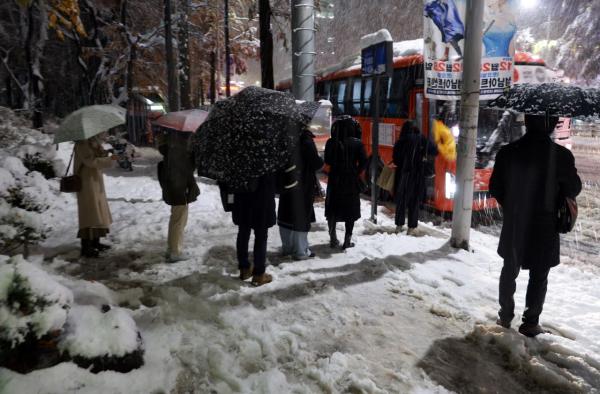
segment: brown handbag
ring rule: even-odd
[[[559,205],[558,216],[558,231],[561,233],[567,233],[573,230],[575,225],[578,214],[578,207],[575,198],[564,197],[561,201]]]
[[[60,191],[66,193],[76,193],[81,191],[82,185],[81,179],[79,175],[74,174],[70,176],[67,176],[72,160],[73,162],[74,150],[73,152],[68,165],[65,174],[65,176],[61,178],[60,183]]]

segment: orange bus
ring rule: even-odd
[[[426,99],[424,95],[424,74],[423,55],[418,53],[405,56],[398,56],[393,59],[394,70],[391,78],[383,77],[380,97],[379,154],[382,161],[386,164],[391,162],[393,146],[399,137],[402,124],[408,120],[414,120],[423,133],[430,138],[433,120],[442,113],[445,125],[452,128],[457,138],[459,105],[455,102]],[[372,77],[362,77],[359,57],[349,65],[338,65],[317,73],[315,95],[315,100],[325,99],[332,102],[334,117],[344,114],[353,116],[361,125],[363,130],[362,139],[369,156],[371,155],[371,137],[374,106],[374,81]],[[452,213],[455,185],[456,161],[448,162],[439,154],[434,160],[435,176],[428,178],[426,204],[435,211],[442,214]],[[474,181],[473,211],[481,211],[498,208],[498,203],[489,195],[489,180],[491,175],[493,160],[477,160]],[[478,129],[478,154],[497,128],[504,112],[481,105]],[[508,139],[513,140],[522,135],[521,126],[515,121],[509,128],[517,135]],[[276,88],[283,91],[291,91],[291,80],[280,81]]]

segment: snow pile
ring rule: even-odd
[[[52,143],[52,136],[43,133],[37,130],[29,128],[29,121],[17,115],[11,110],[4,107],[0,107],[0,160],[7,156],[14,156],[19,158],[24,161],[33,165],[39,164],[46,165],[51,169],[53,174],[60,174],[65,170],[65,166],[62,160],[57,158],[55,146]],[[36,168],[28,168],[32,170]]]
[[[394,42],[393,47],[393,54],[394,58],[398,57],[402,57],[415,55],[419,55],[423,54],[424,41],[421,37],[419,39],[403,41],[398,42]]]
[[[360,42],[360,49],[364,49],[382,42],[393,42],[391,35],[387,29],[380,29],[382,30],[361,37]]]
[[[73,301],[73,295],[70,290],[60,284],[45,272],[19,256],[4,260],[0,265],[0,343],[8,344],[9,349],[27,340],[30,334],[38,339],[53,331],[60,330],[66,321],[68,311]]]
[[[81,356],[89,359],[104,356],[116,356],[120,357],[135,351],[141,344],[135,322],[132,318],[124,309],[115,307],[104,313],[95,306],[74,306],[69,314],[67,325],[68,328],[65,337],[61,342],[61,349],[66,350],[72,357]]]

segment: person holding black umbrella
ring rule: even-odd
[[[314,135],[305,127],[300,133],[299,142],[295,150],[293,160],[283,174],[286,180],[291,173],[292,176],[281,189],[279,201],[277,222],[279,226],[282,245],[282,255],[291,255],[295,260],[300,260],[315,256],[309,248],[307,236],[312,223],[316,220],[313,206],[316,187],[319,187],[315,172],[323,166],[323,161],[319,155],[314,140]]]
[[[237,191],[234,195],[232,214],[233,221],[238,227],[236,246],[238,265],[240,272],[240,280],[252,279],[251,283],[255,286],[259,286],[272,282],[272,276],[266,273],[266,257],[268,233],[268,229],[276,224],[275,203],[276,181],[275,174],[266,174],[250,182],[247,189]],[[252,230],[255,236],[253,254],[253,264],[250,264],[248,248]]]
[[[361,140],[357,137],[361,135],[360,125],[351,116],[342,116],[335,121],[332,127],[331,138],[326,142],[324,162],[329,166],[328,182],[325,205],[325,213],[328,223],[330,238],[330,247],[335,248],[340,246],[336,232],[336,222],[345,222],[345,236],[342,248],[344,249],[355,246],[351,241],[354,222],[361,217],[360,206],[360,175],[367,165],[367,156]]]
[[[558,121],[558,117],[526,115],[525,120],[527,132],[522,138],[501,148],[497,155],[490,183],[490,192],[503,208],[503,224],[498,249],[499,255],[504,258],[504,264],[500,275],[498,324],[506,328],[510,327],[514,314],[515,305],[513,296],[516,289],[516,280],[521,268],[529,271],[529,279],[526,296],[526,306],[519,332],[527,336],[532,337],[545,332],[539,324],[539,317],[542,311],[547,289],[549,269],[559,264],[560,248],[558,217],[559,199],[574,198],[580,193],[582,185],[576,169],[574,157],[569,150],[553,142],[550,137]]]

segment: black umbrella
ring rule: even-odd
[[[246,88],[231,98],[216,103],[211,110],[208,117],[195,134],[193,138],[194,151],[198,168],[200,173],[223,183],[233,190],[242,190],[247,189],[249,182],[263,175],[275,172],[285,167],[291,159],[292,153],[297,143],[301,128],[309,124],[319,106],[318,103],[309,102],[298,104],[291,94],[252,86]]]
[[[597,89],[583,89],[577,86],[557,83],[545,83],[543,84],[518,84],[514,85],[500,96],[488,104],[489,107],[504,109],[509,109],[518,112],[535,115],[544,115],[568,117],[596,117],[600,116],[600,95]]]

